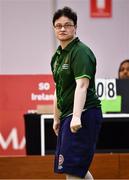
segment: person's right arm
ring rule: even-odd
[[[56,135],[58,136],[58,134],[60,126],[60,117],[61,113],[57,106],[57,100],[56,91],[55,89],[54,98],[54,113],[53,111],[54,115],[53,125],[53,129]]]

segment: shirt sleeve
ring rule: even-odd
[[[84,77],[88,77],[86,78],[90,79],[95,75],[96,67],[96,60],[94,55],[93,54],[89,54],[85,49],[80,49],[82,48],[78,49],[73,58],[72,64],[71,66],[75,79],[79,79]]]

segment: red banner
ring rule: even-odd
[[[53,103],[54,84],[53,82],[52,75],[0,75],[0,156],[9,155],[26,155],[25,148],[24,123],[23,115],[29,111],[32,111],[37,109],[37,105],[48,105]]]
[[[112,9],[112,0],[90,0],[90,13],[91,17],[111,17],[112,15],[112,11],[111,13]]]

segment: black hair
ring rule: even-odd
[[[118,76],[119,78],[119,74],[121,70],[121,66],[125,63],[129,63],[129,59],[126,59],[124,60],[120,63],[118,72]]]
[[[54,13],[53,18],[53,26],[55,22],[55,21],[61,17],[61,16],[65,16],[72,20],[74,23],[74,25],[77,25],[77,16],[76,12],[74,12],[71,8],[67,7],[63,7],[65,8],[59,9]]]

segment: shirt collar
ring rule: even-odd
[[[72,48],[74,44],[80,41],[78,37],[77,37],[72,41],[62,50],[61,46],[59,46],[56,52],[59,56],[60,55],[62,51],[70,51],[71,50],[71,46]]]

